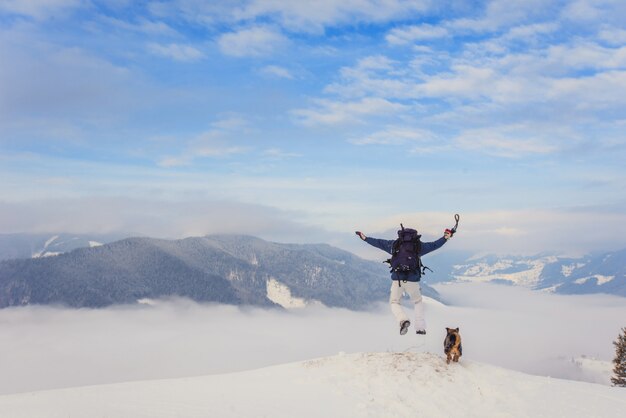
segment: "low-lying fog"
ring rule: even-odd
[[[214,305],[201,305],[185,300],[165,301],[153,306],[126,306],[97,310],[74,310],[46,307],[26,307],[0,310],[0,394],[135,380],[181,377],[238,371],[347,352],[399,351],[410,350],[443,353],[442,346],[446,327],[459,327],[463,338],[464,360],[478,361],[540,375],[607,383],[598,373],[582,370],[570,360],[583,355],[611,361],[614,355],[613,342],[626,324],[626,299],[604,295],[564,296],[541,293],[513,287],[479,284],[453,284],[436,286],[449,306],[429,300],[426,307],[428,334],[424,337],[415,336],[412,329],[406,336],[398,336],[398,329],[386,304],[375,305],[370,312],[352,312],[348,310],[314,307],[288,312]]]

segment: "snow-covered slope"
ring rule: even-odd
[[[547,263],[552,263],[556,261],[556,257],[543,257],[535,259],[524,259],[504,258],[493,261],[488,256],[483,259],[474,261],[464,265],[458,265],[454,266],[455,272],[454,276],[457,281],[484,282],[498,281],[528,287],[535,287],[539,282],[542,271]]]
[[[468,259],[453,266],[450,275],[450,281],[467,282],[494,282],[521,286],[534,289],[565,294],[579,294],[602,293],[626,296],[626,250],[608,252],[576,258],[557,257],[552,255],[518,256],[501,257],[492,255]]]
[[[626,393],[625,389],[527,375],[463,359],[459,364],[447,365],[441,356],[428,353],[358,353],[337,356],[237,373],[180,379],[147,381],[11,395],[0,397],[0,416],[18,418],[76,417],[142,418],[178,417],[183,418],[204,417],[299,417],[525,417],[622,417],[626,406]]]

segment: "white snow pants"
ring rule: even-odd
[[[426,330],[426,325],[424,317],[424,311],[420,286],[419,282],[404,282],[396,280],[392,280],[389,303],[390,303],[392,313],[399,324],[409,319],[401,305],[401,300],[404,293],[406,293],[414,304],[415,320],[414,325],[416,330]]]

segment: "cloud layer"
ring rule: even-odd
[[[438,288],[452,306],[429,302],[426,311],[429,328],[425,339],[411,334],[401,337],[386,305],[377,307],[374,311],[357,313],[338,309],[316,308],[291,312],[199,305],[185,301],[163,302],[154,306],[112,308],[101,310],[69,310],[45,307],[14,308],[0,311],[0,353],[4,366],[0,394],[53,388],[135,380],[190,376],[237,371],[337,354],[341,352],[394,351],[414,350],[441,353],[445,327],[460,327],[464,346],[464,358],[537,374],[566,378],[594,380],[598,375],[586,375],[569,360],[586,354],[609,362],[614,354],[612,343],[623,324],[619,321],[626,313],[622,299],[608,296],[557,296],[501,286],[464,284],[444,286]]]

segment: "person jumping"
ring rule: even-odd
[[[411,323],[409,319],[401,305],[401,298],[405,292],[414,304],[416,334],[425,335],[426,329],[420,284],[421,275],[426,267],[421,264],[421,257],[443,246],[453,235],[456,231],[456,227],[445,230],[444,236],[433,242],[421,242],[417,230],[405,227],[401,223],[401,229],[397,231],[399,237],[395,240],[387,240],[368,237],[360,231],[355,232],[365,242],[390,254],[391,258],[387,260],[391,267],[391,278],[392,282],[389,301],[392,312],[400,327],[400,335],[405,335]],[[458,217],[455,218],[458,226]]]

